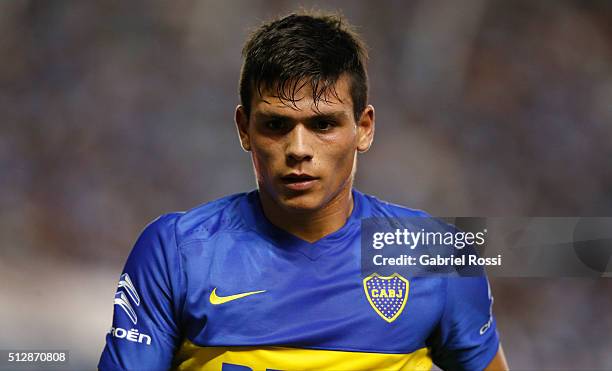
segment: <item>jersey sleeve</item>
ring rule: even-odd
[[[106,343],[98,365],[99,370],[148,370],[169,369],[180,339],[179,318],[182,306],[181,277],[181,265],[177,246],[174,226],[176,218],[176,214],[160,217],[145,228],[131,251],[119,280],[115,296],[112,326],[106,337]]]
[[[492,312],[493,298],[487,278],[483,275],[478,277],[447,277],[446,300],[442,316],[438,326],[433,335],[429,340],[433,362],[444,370],[482,370],[487,367],[498,351],[499,345],[499,337],[497,332],[495,319]]]

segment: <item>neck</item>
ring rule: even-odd
[[[345,187],[324,206],[318,210],[299,212],[285,209],[279,205],[264,191],[260,188],[259,195],[264,214],[271,223],[291,234],[309,242],[314,242],[338,230],[344,226],[353,209],[354,203],[351,190],[352,184],[347,187]]]

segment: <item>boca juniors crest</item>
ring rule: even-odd
[[[393,322],[402,312],[407,301],[409,289],[409,281],[395,272],[392,276],[380,276],[375,272],[363,280],[363,284],[366,296],[370,304],[376,312],[380,316],[389,323]]]

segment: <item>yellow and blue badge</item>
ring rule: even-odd
[[[374,272],[363,280],[363,285],[366,296],[373,309],[385,320],[390,323],[394,321],[402,313],[407,301],[409,290],[409,281],[397,273],[390,276],[381,276]]]

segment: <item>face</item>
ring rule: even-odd
[[[355,121],[349,87],[350,81],[347,76],[341,76],[334,87],[338,97],[330,94],[315,107],[309,83],[296,93],[296,106],[282,101],[268,92],[262,92],[263,96],[255,93],[251,105],[251,114],[247,117],[242,106],[237,106],[235,119],[243,148],[251,153],[259,189],[263,196],[284,209],[294,211],[315,211],[324,207],[343,194],[350,192],[356,164],[356,154],[367,150],[372,142],[374,131],[374,109],[369,105],[363,112],[359,120]]]

